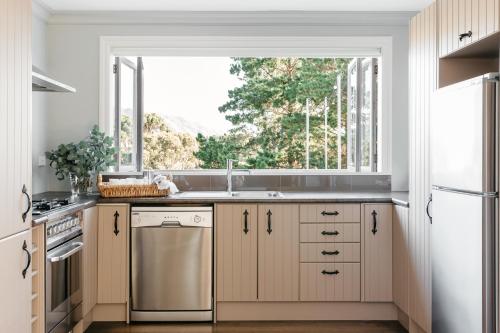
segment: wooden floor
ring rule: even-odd
[[[337,321],[335,322],[228,322],[211,325],[210,324],[134,324],[129,325],[114,323],[93,323],[85,333],[234,333],[324,333],[406,333],[406,331],[398,322],[341,322]]]

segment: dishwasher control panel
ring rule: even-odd
[[[132,228],[149,227],[198,227],[211,228],[213,224],[213,211],[212,207],[132,207],[132,213],[131,224]]]

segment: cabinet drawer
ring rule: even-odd
[[[327,262],[337,262],[360,263],[360,243],[302,243],[300,246],[300,261],[304,263],[310,262],[314,263]]]
[[[361,295],[360,263],[302,263],[300,266],[300,301],[360,301]]]
[[[300,242],[305,243],[318,243],[341,242],[360,242],[360,223],[331,223],[327,224],[300,224]]]
[[[346,223],[351,222],[360,222],[360,204],[309,204],[300,206],[300,223],[317,223],[338,222],[342,222]]]

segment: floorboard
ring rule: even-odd
[[[120,323],[93,323],[85,333],[234,333],[310,333],[406,333],[406,331],[398,322],[386,321],[356,322],[344,321],[326,322],[322,321],[320,322],[227,322],[215,324],[156,324],[152,323],[142,324],[134,324],[128,325]]]

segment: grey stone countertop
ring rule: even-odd
[[[267,197],[246,195],[244,191],[242,196],[229,196],[222,192],[212,192],[208,191],[194,193],[184,192],[164,197],[111,198],[102,198],[98,196],[81,195],[73,200],[73,204],[42,215],[33,216],[33,224],[43,223],[49,220],[65,214],[78,211],[95,205],[98,203],[119,203],[142,204],[200,204],[250,202],[259,203],[371,203],[392,203],[402,206],[409,207],[408,192],[283,192],[283,196],[277,197],[271,196]],[[47,200],[54,198],[65,198],[71,195],[67,192],[46,192],[34,196],[34,200],[43,198]]]

